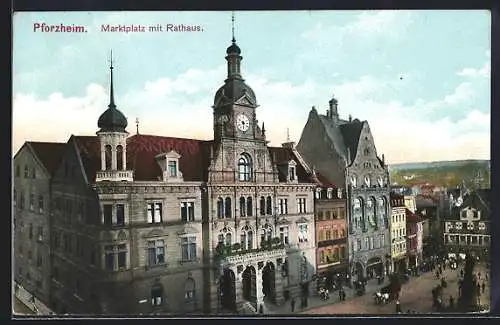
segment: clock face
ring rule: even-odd
[[[365,179],[364,179],[366,186],[370,186],[370,182],[371,184],[369,176],[365,176]]]
[[[244,132],[248,130],[249,128],[249,120],[247,116],[242,114],[239,114],[237,118],[237,125],[238,129]]]

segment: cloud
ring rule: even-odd
[[[289,128],[291,139],[298,141],[312,105],[316,105],[320,113],[326,110],[333,89],[339,102],[339,113],[344,119],[348,115],[369,121],[376,143],[379,154],[384,153],[388,163],[436,160],[477,158],[490,159],[490,114],[481,109],[471,110],[462,118],[455,121],[445,114],[442,118],[429,119],[421,110],[426,107],[441,107],[445,102],[451,106],[442,108],[443,112],[450,111],[448,107],[467,103],[474,94],[468,83],[461,84],[450,94],[434,101],[419,100],[412,105],[405,105],[389,96],[392,86],[391,82],[367,75],[358,79],[331,84],[318,83],[313,80],[306,80],[300,84],[271,80],[262,75],[248,75],[247,82],[254,90],[261,106],[257,109],[257,115],[260,123],[265,122],[270,145],[280,145],[286,139],[286,129]],[[140,117],[140,133],[203,139],[212,139],[212,112],[213,96],[224,78],[225,68],[221,66],[210,70],[191,69],[177,76],[164,77],[145,83],[141,89],[130,92],[116,99],[117,105],[129,119],[129,132],[135,133],[135,126],[132,121]],[[71,134],[92,135],[97,131],[97,118],[107,108],[108,96],[103,86],[92,84],[87,87],[84,95],[80,97],[66,97],[58,92],[44,98],[38,98],[32,95],[19,93],[14,96],[13,149],[17,150],[24,141],[66,141]]]
[[[455,74],[459,76],[474,78],[479,77],[488,78],[490,77],[491,69],[491,65],[489,61],[488,61],[482,67],[478,69],[472,68],[465,68]]]

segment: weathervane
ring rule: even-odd
[[[234,11],[232,11],[232,42],[235,43],[235,30],[234,21],[235,23],[234,15]]]

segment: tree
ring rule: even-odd
[[[466,257],[464,271],[464,277],[462,282],[461,293],[458,302],[458,306],[459,311],[464,312],[469,312],[477,310],[477,298],[478,294],[477,289],[477,283],[474,274],[475,260],[471,254],[467,254]]]

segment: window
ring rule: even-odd
[[[266,214],[266,202],[265,197],[261,196],[263,197],[260,197],[260,215],[262,216]]]
[[[29,167],[26,165],[24,168],[24,178],[28,178],[29,176]]]
[[[321,189],[319,188],[317,188],[315,194],[316,199],[320,199],[321,197]]]
[[[272,228],[270,226],[266,226],[268,227],[261,229],[261,242],[267,241],[271,241],[272,237]]]
[[[105,170],[111,170],[112,168],[112,149],[110,145],[106,145],[105,148]],[[67,169],[66,167],[65,169]]]
[[[247,197],[246,203],[247,211],[247,216],[253,216],[253,210],[252,197],[248,196],[250,197]]]
[[[33,238],[33,226],[30,222],[29,227],[29,232],[28,236],[30,240],[31,239]]]
[[[357,239],[356,245],[357,243],[357,248],[358,250],[362,250],[362,244],[361,239]]]
[[[287,200],[286,198],[282,198],[278,200],[278,214],[282,215],[287,214],[288,214],[287,204]]]
[[[177,161],[173,160],[169,160],[168,163],[169,178],[170,177],[177,177]]]
[[[187,302],[191,302],[195,300],[195,283],[194,279],[190,278],[188,278],[185,284],[185,301]]]
[[[36,179],[36,168],[33,167],[32,170],[32,174],[31,175],[33,179]]]
[[[225,217],[227,218],[231,218],[232,216],[232,210],[231,199],[230,197],[226,197],[225,202]]]
[[[28,250],[28,259],[31,260],[32,258],[32,251],[30,250]]]
[[[231,246],[232,244],[232,237],[231,233],[226,233],[225,238],[225,245],[227,246]]]
[[[43,263],[42,260],[42,256],[40,252],[39,252],[37,256],[36,265],[37,267],[41,267]]]
[[[250,181],[251,179],[251,163],[249,155],[245,154],[242,154],[239,159],[238,162],[238,166],[239,180],[242,181]]]
[[[152,288],[151,293],[151,302],[153,306],[159,306],[162,304],[163,300],[163,288],[160,284],[156,283]]]
[[[289,179],[290,181],[294,181],[295,179],[295,167],[290,167],[289,170]]]
[[[306,198],[298,198],[297,201],[297,213],[306,213]]]
[[[240,197],[239,201],[240,205],[239,209],[240,211],[240,215],[241,217],[245,217],[246,215],[246,204],[245,199],[244,197]]]
[[[96,252],[95,248],[92,248],[90,255],[90,265],[95,266],[96,262]]]
[[[120,244],[118,245],[107,245],[104,247],[105,255],[105,269],[108,270],[113,271],[116,269],[121,269],[126,268],[126,260],[127,248],[125,244]]]
[[[289,244],[289,230],[288,226],[281,226],[279,229],[280,239],[283,245],[284,244]]]
[[[54,243],[54,248],[58,249],[60,245],[60,234],[59,232],[55,232],[54,235],[53,239]]]
[[[124,204],[117,204],[116,207],[116,224],[119,226],[124,226],[125,224],[125,217]]]
[[[345,259],[346,257],[346,248],[345,246],[341,246],[340,249],[340,259]]]
[[[323,220],[323,211],[319,210],[321,211],[317,211],[317,214],[318,220],[321,220],[319,221]]]
[[[220,220],[221,219],[224,217],[224,199],[222,198],[218,198],[217,203],[217,216]]]
[[[386,235],[382,234],[380,240],[381,247],[384,247],[385,245],[385,236]]]
[[[44,236],[43,230],[43,226],[39,226],[38,229],[38,241],[42,242],[43,240],[43,234]]]
[[[71,253],[72,249],[71,244],[71,238],[69,234],[63,234],[64,250],[67,253]]]
[[[338,231],[339,230],[335,229],[333,231],[333,238],[331,239],[337,239],[339,238]]]
[[[272,200],[271,196],[267,196],[266,203],[266,213],[267,215],[271,215],[273,214],[272,209]]]
[[[16,177],[20,177],[20,167],[21,166],[17,165],[15,167],[15,175]]]
[[[83,248],[82,241],[80,236],[76,236],[76,244],[75,242],[76,249],[76,253],[77,257],[82,257],[83,255]]]
[[[196,259],[196,237],[192,236],[194,237],[183,237],[181,242],[182,250],[182,260],[185,261],[192,261]]]
[[[333,262],[338,262],[339,260],[339,248],[337,247],[335,247],[333,251]]]
[[[194,202],[181,202],[181,220],[185,222],[188,221],[194,221]]]
[[[342,189],[338,189],[337,191],[337,195],[339,199],[342,199]],[[345,247],[344,248],[345,250]]]
[[[124,169],[123,153],[123,149],[122,145],[118,145],[116,148],[116,156],[117,166],[117,170],[124,170],[125,168]]]
[[[103,205],[103,209],[104,225],[109,226],[113,225],[112,224],[112,205],[108,204],[104,204],[106,205]]]
[[[298,236],[299,242],[307,242],[308,240],[308,225],[306,224],[301,224],[297,227],[299,228],[298,232]]]
[[[148,223],[161,223],[162,221],[162,203],[148,203],[147,206],[147,217]]]
[[[17,203],[17,192],[15,188],[13,191],[13,206],[15,207]]]
[[[34,211],[35,197],[35,195],[31,193],[29,196],[29,207],[30,211]]]
[[[147,247],[148,255],[148,266],[160,265],[165,263],[165,247],[164,240],[157,240],[153,241],[148,241],[148,249]]]
[[[77,210],[77,216],[78,222],[81,222],[84,214],[84,202],[79,202]]]
[[[43,195],[39,195],[38,199],[39,213],[43,213],[44,209],[44,199]]]
[[[325,240],[329,240],[332,239],[331,234],[331,230],[327,229],[329,230],[326,230],[324,237]]]
[[[370,250],[374,249],[374,242],[373,237],[370,237],[369,240],[369,250]]]

